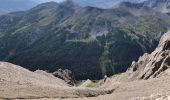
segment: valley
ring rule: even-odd
[[[54,2],[44,3],[37,6],[30,10],[21,12],[11,13],[6,15],[0,16],[0,60],[9,62],[23,66],[28,69],[33,71],[39,69],[44,70],[48,70],[49,72],[53,72],[60,68],[65,69],[69,69],[74,73],[77,80],[92,79],[101,79],[104,75],[108,75],[108,76],[126,71],[130,65],[132,61],[137,60],[143,53],[150,52],[155,48],[158,43],[159,39],[162,34],[168,30],[170,21],[170,17],[166,14],[158,12],[146,7],[141,6],[141,4],[135,4],[126,2],[119,4],[116,8],[112,9],[103,9],[91,7],[82,7],[76,4],[71,1],[67,1],[59,4]]]
[[[169,56],[169,46],[168,44],[170,40],[170,31],[163,35],[160,41],[158,46],[152,54],[148,54],[148,58],[145,55],[139,59],[137,68],[132,62],[132,66],[124,73],[110,77],[106,78],[106,80],[101,80],[96,83],[91,87],[87,87],[93,83],[88,82],[83,86],[80,85],[76,87],[75,86],[71,86],[67,84],[62,80],[53,76],[53,75],[44,71],[38,71],[32,72],[25,69],[19,66],[4,62],[0,62],[0,90],[0,99],[4,100],[6,99],[17,100],[21,99],[36,100],[105,100],[103,99],[112,100],[159,100],[157,99],[166,100],[169,98],[170,94],[170,74],[169,63],[167,63]],[[140,78],[135,78],[139,75],[143,76],[144,75],[150,75],[145,73],[146,69],[148,70],[152,69],[152,68],[156,70],[149,71],[152,75],[156,74],[155,78],[151,76],[144,80]],[[159,55],[154,59],[151,58],[154,54]],[[150,62],[154,62],[153,67],[149,66]],[[143,68],[143,63],[147,65]],[[166,55],[162,55],[162,53],[166,53]],[[145,62],[141,62],[142,58]],[[161,63],[159,59],[163,59]],[[151,59],[146,61],[144,59]],[[158,66],[157,63],[160,63]]]
[[[105,0],[107,1],[99,0],[56,0],[49,1],[43,0],[39,0],[35,1],[31,0],[26,1],[22,0],[5,0],[0,0],[0,100],[75,100],[170,100],[170,15],[170,0]]]

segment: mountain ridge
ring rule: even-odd
[[[3,1],[5,0],[1,0],[0,2],[1,2],[0,6],[0,10],[7,12],[11,12],[22,11],[28,10],[34,7],[39,4],[49,2],[51,2],[47,0],[45,1],[41,0],[37,1],[29,0],[26,1],[22,0],[13,0],[12,2],[9,0]],[[60,2],[72,1],[78,5],[81,6],[85,7],[86,6],[96,7],[105,9],[110,8],[111,8],[115,5],[121,2],[135,2],[139,3],[137,2],[142,2],[146,0],[140,0],[140,1],[135,0],[131,1],[133,0],[122,0],[118,1],[114,0],[109,0],[105,1],[101,0],[100,1],[98,0],[94,1],[86,0],[82,1],[76,0],[64,0],[66,1],[62,0],[60,1],[56,0],[52,0],[55,2],[62,3]]]
[[[147,0],[118,0],[120,1],[116,0],[106,0],[108,1],[104,0],[106,1],[102,0],[92,0],[94,1],[86,0],[80,0],[82,1],[77,0],[73,0],[74,2],[80,5],[85,6],[97,7],[98,8],[108,9],[112,8],[119,3],[124,2],[128,2],[139,3],[145,1]]]
[[[45,100],[43,99],[58,100],[87,100],[85,99],[94,100],[105,99],[110,100],[114,99],[121,100],[140,100],[144,98],[150,100],[156,100],[158,99],[167,100],[170,95],[169,91],[170,81],[169,53],[170,47],[170,31],[169,31],[163,35],[160,40],[159,44],[155,50],[155,51],[150,54],[144,54],[144,56],[140,57],[138,62],[133,62],[131,67],[124,73],[110,77],[106,77],[98,82],[88,80],[84,82],[82,82],[79,86],[75,87],[71,87],[62,80],[55,77],[51,74],[43,71],[37,70],[39,71],[32,72],[17,65],[5,62],[0,62],[0,89],[1,87],[0,95],[0,99],[16,99],[21,98],[26,99]],[[137,77],[143,75],[145,76],[143,78]]]
[[[82,1],[76,0],[68,0],[64,1],[52,1],[54,2],[63,3],[61,2],[66,2],[68,1],[73,2],[80,6],[85,7],[89,6],[94,7],[100,8],[103,9],[111,9],[120,4],[123,2],[127,2],[131,3],[142,4],[142,5],[147,7],[152,8],[157,11],[164,13],[169,13],[168,2],[170,1],[166,0],[162,1],[163,0],[120,0],[118,1],[114,0],[102,1],[104,0],[97,1],[99,0],[94,1],[86,0]],[[44,3],[49,1],[37,1],[29,0],[25,2],[26,1],[20,0],[13,0],[12,3],[9,1],[8,0],[4,1],[2,0],[0,6],[0,10],[4,12],[10,12],[23,11],[28,10],[34,7],[39,4]],[[16,5],[21,5],[19,6]]]
[[[144,6],[146,6],[152,8],[157,11],[164,13],[170,13],[169,5],[170,7],[169,3],[170,1],[168,0],[149,0],[144,2]]]
[[[116,8],[112,9],[103,9],[92,7],[82,7],[75,5],[70,2],[65,2],[60,4],[52,2],[39,5],[30,10],[21,12],[14,13],[10,13],[6,15],[0,16],[0,34],[0,49],[1,53],[0,60],[11,62],[16,64],[21,65],[31,70],[35,70],[39,69],[46,70],[53,72],[60,68],[72,70],[75,75],[76,79],[100,79],[106,74],[109,76],[118,73],[126,71],[126,70],[132,61],[135,60],[145,52],[151,52],[156,46],[161,33],[167,30],[170,25],[169,24],[170,19],[168,15],[160,13],[148,8],[142,7],[137,7],[130,4]],[[151,36],[153,39],[149,40]],[[137,48],[131,48],[135,46]],[[132,52],[138,52],[135,54]]]
[[[169,0],[151,0],[140,3],[122,2],[111,8],[107,9],[89,6],[81,6],[69,0],[60,3],[52,2],[43,3],[29,10],[13,12],[6,14],[0,16],[0,100],[12,99],[16,100],[20,99],[47,100],[111,100],[146,100],[167,100],[170,95],[170,27]],[[97,4],[102,2],[98,1]]]

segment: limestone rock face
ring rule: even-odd
[[[154,78],[164,74],[167,73],[170,67],[170,31],[166,33],[162,36],[162,37],[157,48],[150,54],[147,54],[147,53],[143,55],[143,56],[139,58],[138,62],[133,62],[131,66],[127,71],[127,73],[128,73],[130,77],[129,78],[133,80],[140,79],[145,79]]]
[[[64,80],[66,82],[71,85],[75,85],[75,79],[73,74],[72,71],[71,71],[67,69],[64,70],[60,69],[58,70],[57,71],[53,73],[53,75],[59,78]]]

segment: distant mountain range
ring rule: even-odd
[[[147,0],[73,0],[74,2],[82,6],[89,6],[101,8],[108,9],[106,8],[111,8],[115,5],[121,2],[128,2],[139,3]]]
[[[155,10],[159,11],[163,13],[170,13],[170,0],[149,0],[144,2],[144,6],[146,6],[154,9]]]
[[[37,5],[41,3],[44,3],[50,1],[60,2],[65,0],[0,0],[0,11],[7,12],[22,11],[30,9]],[[72,0],[79,5],[84,6],[91,6],[101,8],[111,8],[116,4],[124,1],[137,2],[141,2],[146,0]]]

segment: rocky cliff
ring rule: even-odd
[[[137,62],[133,62],[130,68],[127,72],[130,76],[131,79],[146,79],[158,77],[162,75],[168,74],[169,73],[170,63],[170,31],[166,33],[165,33],[162,37],[157,48],[150,54],[145,53],[142,57],[141,56]]]

